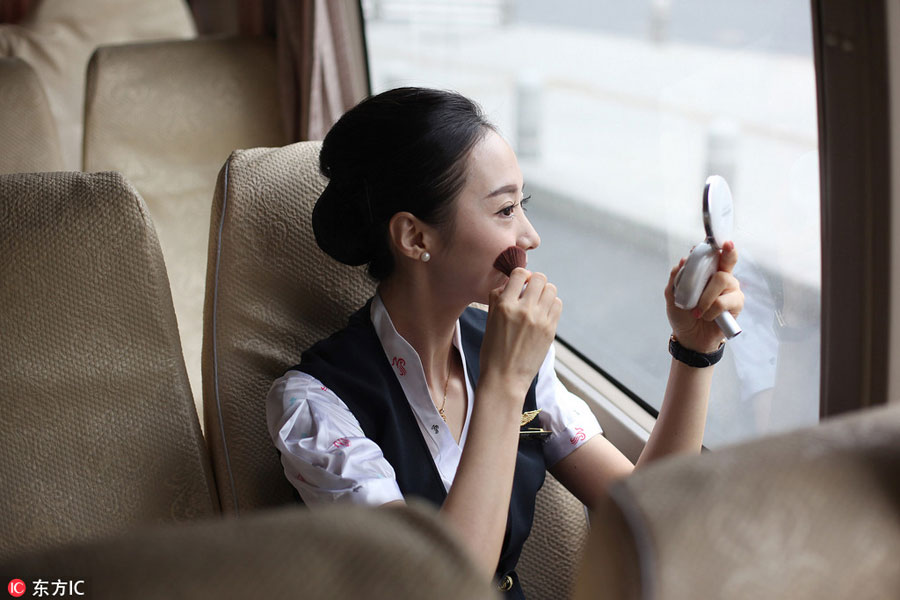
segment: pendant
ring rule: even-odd
[[[447,420],[443,408],[439,408],[439,413],[444,422],[447,423]]]

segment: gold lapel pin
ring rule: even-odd
[[[533,421],[542,410],[543,409],[536,409],[538,410],[528,411],[524,412],[521,417],[520,427],[525,425]]]
[[[520,429],[520,438],[535,438],[543,440],[550,436],[552,432],[544,430],[540,427],[529,427],[531,428]],[[534,420],[543,409],[538,409],[531,411],[527,411],[522,414],[521,419],[520,427],[523,427]]]

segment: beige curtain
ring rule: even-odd
[[[276,15],[279,65],[284,123],[290,140],[321,140],[340,115],[368,95],[368,74],[363,45],[361,16],[358,2],[354,0],[278,0]]]
[[[369,87],[360,0],[192,0],[191,5],[201,34],[236,33],[247,35],[270,35],[276,37],[278,48],[279,82],[284,127],[290,141],[320,140],[340,115],[368,95]]]

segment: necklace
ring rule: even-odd
[[[441,405],[438,410],[441,417],[446,424],[447,420],[444,410],[447,398],[447,392],[450,376],[450,369],[448,369],[448,375],[446,379],[444,388],[443,393],[443,400]]]

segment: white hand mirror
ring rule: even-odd
[[[710,278],[717,272],[721,246],[731,238],[733,230],[733,203],[730,189],[724,178],[714,175],[707,178],[703,195],[703,219],[707,237],[691,251],[685,264],[676,276],[674,283],[674,302],[677,307],[688,310],[695,308]],[[732,315],[727,311],[714,320],[729,340],[739,334],[742,330]]]

